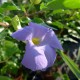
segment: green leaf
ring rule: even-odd
[[[40,10],[45,10],[47,8],[45,3],[42,2],[40,5]]]
[[[30,0],[31,3],[35,5],[36,4],[38,4],[42,1],[40,0]]]
[[[73,72],[78,79],[80,79],[80,71],[77,64],[75,63],[73,63],[75,62],[68,57],[68,56],[63,53],[63,51],[60,51],[60,54],[62,58],[69,67],[72,72]]]
[[[71,10],[67,10],[59,9],[58,10],[54,10],[51,14],[52,16],[56,14],[62,14],[60,13],[65,14],[71,14]]]
[[[1,6],[0,8],[0,13],[3,13],[4,11],[4,10]]]
[[[11,57],[12,55],[20,52],[20,51],[16,43],[14,44],[13,42],[6,40],[5,39],[3,48],[5,52],[5,56],[7,57]]]
[[[21,28],[21,26],[20,21],[18,16],[16,15],[12,20],[11,22],[15,30],[17,30]]]
[[[36,16],[33,20],[33,22],[40,23],[44,23],[44,21],[40,18],[36,18]]]
[[[65,27],[64,26],[61,22],[57,21],[56,21],[52,23],[55,27],[56,26],[61,29]]]
[[[76,9],[80,8],[80,0],[64,0],[64,2],[63,3],[66,8],[75,9]]]
[[[47,5],[46,5],[48,10],[52,10],[63,9],[76,9],[80,8],[80,0],[53,0],[49,2],[48,1]]]
[[[21,5],[20,6],[21,10],[24,12],[26,12],[25,6]]]
[[[7,34],[7,30],[4,30],[0,32],[0,40],[4,39],[5,38]],[[0,27],[0,29],[1,29],[1,28]],[[2,27],[2,29],[3,29],[3,28]]]
[[[5,16],[3,19],[6,21],[11,21],[12,20],[9,16]]]
[[[12,2],[5,2],[5,3],[1,5],[1,8],[5,9],[4,10],[4,11],[7,10],[21,10]]]
[[[62,9],[66,9],[66,8],[63,3],[65,1],[63,0],[53,0],[47,4],[47,9],[52,10]]]
[[[63,74],[65,75],[61,75],[63,76],[63,80],[70,80],[68,75],[67,74]]]
[[[13,80],[11,78],[4,76],[0,76],[0,80]]]
[[[17,60],[16,62],[12,61],[8,60],[10,61],[7,61],[7,63],[1,70],[1,74],[5,74],[9,72],[11,72],[13,74],[17,75],[17,73],[19,66],[17,64]],[[15,58],[14,59],[15,61]]]

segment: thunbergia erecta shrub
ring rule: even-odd
[[[53,65],[56,58],[56,49],[58,49],[62,50],[62,47],[60,43],[53,30],[46,27],[42,25],[31,22],[30,22],[28,26],[25,27],[18,30],[11,35],[12,37],[18,40],[25,41],[26,41],[25,53],[21,63],[23,63],[21,64],[27,68],[31,69],[33,71],[39,70],[44,71],[48,68],[52,66]]]

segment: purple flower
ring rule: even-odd
[[[31,69],[33,71],[40,70],[45,71],[47,68],[52,66],[56,58],[56,54],[55,50],[57,49],[61,49],[62,51],[62,47],[55,34],[53,30],[45,27],[39,24],[34,23],[30,22],[29,24],[30,25],[18,30],[12,34],[12,37],[18,40],[25,41],[26,41],[26,48],[25,48],[26,50],[23,58],[21,63],[27,68]]]

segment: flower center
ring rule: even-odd
[[[38,38],[33,38],[32,41],[35,45],[38,45],[40,43],[40,39]]]

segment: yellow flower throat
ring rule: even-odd
[[[38,38],[33,38],[32,41],[35,45],[38,45],[40,43],[40,39]]]

